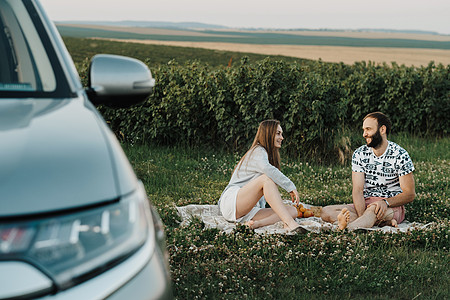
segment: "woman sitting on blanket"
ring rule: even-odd
[[[230,181],[220,197],[218,205],[221,213],[225,219],[231,222],[243,222],[251,228],[256,228],[273,224],[281,220],[284,222],[284,228],[291,232],[304,231],[295,220],[297,215],[297,211],[295,207],[290,205],[285,205],[282,200],[278,187],[279,186],[289,192],[292,200],[297,206],[299,202],[299,196],[296,187],[293,182],[280,171],[280,161],[279,150],[283,140],[282,129],[278,120],[266,120],[261,122],[252,145],[236,166],[234,170]],[[270,205],[271,208],[261,208],[257,205],[259,201],[263,196]]]

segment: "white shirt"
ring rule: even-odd
[[[231,178],[229,183],[223,192],[222,195],[231,187],[236,186],[242,187],[252,180],[264,174],[265,174],[275,182],[279,186],[288,192],[290,192],[296,189],[296,185],[277,168],[269,163],[267,150],[260,146],[256,146],[253,150],[244,160],[240,166],[237,166]]]
[[[408,152],[394,142],[388,141],[388,145],[385,152],[381,156],[377,157],[373,152],[373,148],[364,145],[355,150],[352,157],[352,171],[365,173],[364,197],[377,197],[390,198],[402,192],[400,186],[399,177],[406,175],[414,171],[414,166]]]

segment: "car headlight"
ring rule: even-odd
[[[0,225],[0,258],[11,260],[25,261],[33,265],[52,279],[58,289],[65,289],[100,273],[118,263],[136,251],[147,239],[149,234],[154,235],[154,230],[152,226],[151,215],[144,189],[141,185],[136,191],[117,202],[107,205],[67,214]]]

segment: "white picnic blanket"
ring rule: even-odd
[[[176,207],[178,213],[181,217],[182,221],[180,226],[187,226],[191,222],[193,218],[197,218],[203,222],[206,228],[217,228],[227,233],[233,232],[237,224],[229,222],[220,214],[218,205],[203,205],[191,204],[180,207]],[[323,221],[318,217],[311,217],[309,218],[297,218],[296,221],[306,229],[309,231],[317,233],[329,230],[337,230],[337,226]],[[389,226],[379,227],[375,226],[371,228],[362,228],[357,230],[378,230],[386,232],[406,232],[409,230],[425,228],[431,224],[423,224],[404,220],[402,223],[398,224],[398,228]],[[283,228],[282,222],[281,221],[271,225],[262,227],[255,229],[255,232],[259,234],[266,234],[287,233],[287,230]],[[310,205],[302,203],[305,208],[309,208],[312,206]],[[284,201],[287,203],[292,203],[289,201]]]

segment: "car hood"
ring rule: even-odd
[[[111,140],[116,142],[115,138],[111,139],[111,132],[90,103],[81,96],[78,98],[62,100],[46,99],[0,100],[0,217],[8,217],[41,213],[47,213],[93,205],[103,202],[117,199],[121,194],[115,153],[117,146],[111,145]]]

